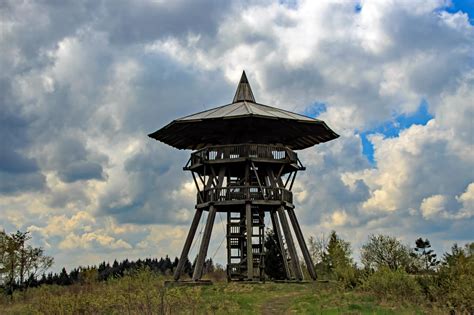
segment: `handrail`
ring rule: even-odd
[[[206,161],[229,160],[243,158],[260,158],[281,161],[298,162],[297,154],[290,149],[284,146],[253,144],[238,144],[236,145],[230,145],[212,146],[206,147],[191,154],[191,165]]]
[[[260,200],[283,201],[291,203],[293,202],[292,192],[283,188],[268,187],[250,186],[229,186],[231,187],[213,188],[207,189],[201,192],[202,202],[217,202],[237,200]],[[198,192],[198,199],[200,198]]]

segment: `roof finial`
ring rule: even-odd
[[[251,102],[256,103],[253,93],[247,78],[247,77],[244,70],[243,72],[238,86],[232,103],[234,103],[242,101],[247,101]]]

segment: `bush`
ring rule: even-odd
[[[438,284],[435,288],[433,294],[439,304],[449,308],[451,310],[470,314],[474,313],[474,256],[467,250],[469,249],[466,245],[466,250],[461,251],[456,255],[450,255],[449,259],[446,259],[445,263],[440,269],[437,276],[437,280]]]
[[[387,267],[383,267],[371,274],[362,282],[362,289],[371,293],[381,299],[387,300],[394,299],[400,301],[416,302],[421,301],[422,297],[421,289],[415,278],[411,276],[401,269],[392,270]]]

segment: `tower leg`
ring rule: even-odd
[[[278,212],[282,225],[283,232],[285,236],[286,241],[291,260],[292,269],[294,270],[295,278],[298,280],[303,280],[303,278],[300,263],[299,265],[299,260],[293,240],[290,229],[284,210],[283,206],[278,208]]]
[[[278,216],[276,212],[277,211],[271,211],[271,218],[274,231],[277,236],[278,241],[280,250],[282,257],[286,274],[286,278],[287,280],[291,279],[291,276],[288,264],[288,262],[284,245],[283,240],[282,234],[279,223]]]
[[[247,276],[248,280],[252,280],[254,275],[253,268],[253,255],[252,236],[253,232],[252,221],[253,220],[252,213],[251,204],[247,202],[246,207],[246,226],[247,236],[246,235],[247,242]]]
[[[185,242],[177,267],[174,274],[174,280],[178,281],[180,277],[184,266],[185,261],[188,257],[189,251],[197,229],[199,223],[202,215],[202,209],[197,209],[194,216],[192,223]]]
[[[212,204],[209,209],[209,212],[204,232],[201,244],[193,275],[193,280],[195,281],[199,280],[202,276],[203,268],[208,249],[211,235],[216,214],[216,209]]]
[[[300,227],[296,216],[293,209],[287,209],[292,226],[298,241],[303,254],[304,259],[309,273],[312,279],[316,280],[317,276],[314,267],[309,251],[306,244]]]

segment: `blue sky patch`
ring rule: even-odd
[[[372,143],[368,140],[368,136],[372,134],[381,134],[385,136],[385,138],[391,138],[398,137],[401,131],[410,127],[413,125],[426,125],[428,121],[434,117],[428,112],[428,103],[423,100],[416,112],[408,114],[403,114],[396,116],[392,119],[381,124],[372,129],[366,130],[359,133],[362,143],[363,153],[372,165],[375,165],[374,156],[374,149]]]
[[[309,117],[316,118],[327,110],[325,103],[321,102],[316,102],[306,108],[305,109],[302,114]]]
[[[362,5],[359,3],[357,3],[354,7],[354,11],[357,13],[359,13],[362,9]]]
[[[451,5],[445,9],[447,10],[446,11],[450,13],[455,13],[461,11],[467,14],[468,16],[469,21],[471,25],[474,25],[474,1],[470,0],[451,0]]]

